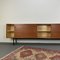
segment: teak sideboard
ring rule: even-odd
[[[27,38],[30,39],[60,39],[60,24],[6,24],[6,37],[8,38],[12,38],[13,39],[13,43],[14,45],[14,40],[15,40],[17,44],[17,39],[21,38],[24,39],[22,38],[27,39]]]

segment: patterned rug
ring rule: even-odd
[[[60,60],[60,51],[47,49],[43,48],[35,48],[24,46],[21,47],[12,52],[0,59],[1,60]]]

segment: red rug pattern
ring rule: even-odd
[[[21,47],[12,52],[4,57],[0,59],[1,60],[60,60],[60,51],[48,49],[42,48],[35,48],[24,46],[22,47]]]

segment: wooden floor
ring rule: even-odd
[[[60,52],[60,45],[56,44],[57,45],[53,44],[27,44],[29,43],[25,44],[27,43],[22,44],[18,44],[14,45],[11,43],[0,43],[0,58],[6,55],[12,51],[18,48],[19,47],[24,45],[25,46],[29,46],[39,48],[45,48],[55,50],[59,50]]]

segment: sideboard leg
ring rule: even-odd
[[[13,46],[15,44],[14,41],[15,39],[13,37]]]
[[[15,39],[16,45],[17,43],[17,39]]]

